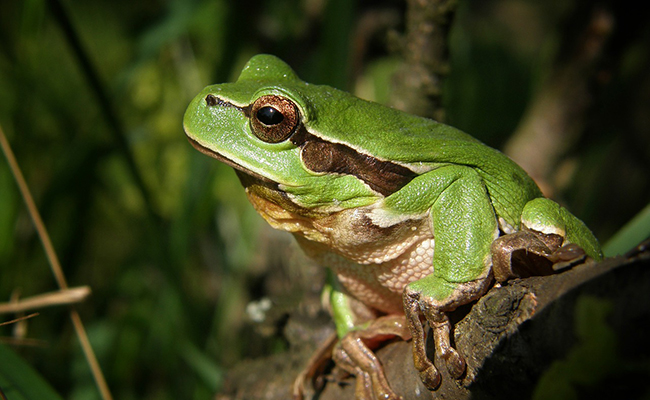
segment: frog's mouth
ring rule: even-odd
[[[216,159],[221,162],[231,167],[236,170],[237,174],[245,187],[255,183],[272,188],[277,189],[277,183],[255,172],[248,169],[220,154],[204,146],[197,141],[188,136],[186,137],[193,147],[202,153]]]
[[[310,218],[327,215],[327,213],[322,213],[302,207],[290,199],[286,192],[281,189],[278,183],[244,167],[220,154],[202,145],[198,142],[188,136],[188,139],[192,146],[202,153],[218,160],[235,169],[235,171],[242,185],[246,188],[246,192],[250,200],[252,195],[257,200],[253,203],[259,212],[263,212],[266,207],[263,203],[266,201],[280,207],[290,213],[294,215],[308,216]],[[268,211],[263,213],[263,215],[269,215]]]

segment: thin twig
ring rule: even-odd
[[[68,286],[57,256],[49,236],[34,202],[18,164],[8,142],[1,126],[0,127],[0,146],[7,159],[8,164],[16,181],[31,218],[33,222],[45,251],[49,263],[58,285],[61,290],[68,290]],[[70,311],[70,315],[74,328],[79,340],[86,359],[91,369],[92,373],[102,397],[105,400],[112,400],[112,396],[93,350],[88,339],[86,332],[80,317],[76,309],[72,308]]]
[[[9,337],[0,337],[0,343],[13,345],[18,346],[39,346],[44,347],[47,343],[44,341],[36,339],[32,339]],[[38,313],[33,313],[28,315],[19,317],[12,320],[7,321],[0,323],[0,327],[1,326],[19,323],[28,319],[34,318],[40,314]]]
[[[53,273],[58,285],[62,289],[67,289],[68,287],[66,280],[61,268],[49,236],[44,226],[43,222],[34,202],[18,164],[8,142],[1,126],[0,127],[0,144],[5,155],[9,166],[15,179],[32,220],[39,236]]]
[[[19,322],[25,320],[35,317],[39,315],[39,313],[33,313],[26,316],[23,316],[16,318],[15,319],[3,322],[0,322],[0,326],[7,325]]]

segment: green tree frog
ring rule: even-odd
[[[398,337],[412,341],[414,364],[426,386],[435,391],[442,378],[437,368],[426,355],[424,322],[431,328],[435,350],[454,378],[460,378],[465,370],[465,359],[450,344],[451,325],[447,313],[482,296],[493,282],[534,274],[545,274],[588,258],[597,260],[602,257],[597,239],[581,221],[551,200],[544,198],[533,180],[508,157],[455,128],[361,99],[334,88],[306,83],[284,62],[271,55],[256,55],[248,62],[236,82],[208,86],[193,99],[184,116],[184,131],[194,148],[235,168],[252,205],[273,227],[291,232],[305,252],[321,264],[330,268],[335,278],[329,290],[329,304],[340,339],[331,354],[338,366],[357,377],[356,395],[361,399],[399,399],[386,380],[381,364],[371,350],[381,338]]]

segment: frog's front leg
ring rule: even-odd
[[[445,187],[433,199],[430,211],[435,243],[433,260],[434,272],[430,275],[408,284],[403,293],[404,310],[413,338],[413,355],[415,367],[419,372],[423,382],[429,389],[434,390],[440,383],[440,373],[426,356],[425,337],[422,320],[427,321],[433,332],[436,355],[443,359],[452,377],[459,378],[464,373],[466,364],[462,356],[452,347],[450,339],[451,325],[446,313],[478,298],[487,291],[492,280],[490,246],[498,235],[497,219],[485,186],[479,175],[472,169],[456,166],[443,168],[446,172],[432,178],[432,187],[439,186]]]
[[[405,322],[404,316],[398,315],[381,316],[372,321],[365,328],[356,328],[348,332],[339,341],[327,341],[315,354],[310,361],[307,368],[298,376],[293,385],[293,399],[300,400],[304,398],[304,386],[307,380],[318,378],[321,372],[322,361],[331,358],[339,368],[356,377],[355,398],[362,400],[373,400],[377,399],[396,400],[402,399],[392,391],[385,376],[382,365],[372,350],[378,347],[382,343],[395,337],[399,337],[404,340],[410,340],[410,332]]]
[[[411,186],[420,197],[425,197],[434,238],[433,273],[407,285],[403,293],[404,312],[413,338],[413,360],[423,382],[432,391],[440,384],[440,373],[426,355],[424,321],[428,323],[433,332],[436,355],[442,358],[452,376],[458,378],[465,372],[465,361],[451,345],[450,335],[452,326],[446,313],[481,296],[488,288],[492,280],[491,269],[490,245],[499,235],[497,218],[483,179],[473,168],[457,165],[451,165],[437,169],[414,180],[405,189],[409,190]],[[400,199],[390,197],[386,200],[392,205],[400,206]]]

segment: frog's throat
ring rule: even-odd
[[[286,230],[293,232],[295,231],[281,226],[280,220],[291,220],[304,218],[310,220],[317,218],[321,218],[331,214],[331,212],[304,207],[293,201],[287,193],[280,188],[278,184],[267,180],[262,180],[251,174],[246,171],[238,170],[234,170],[239,178],[242,185],[245,189],[248,198],[255,208],[271,225],[277,229]],[[278,212],[278,210],[283,210],[283,212]]]
[[[265,206],[263,202],[258,202],[256,209],[263,215],[268,215],[264,211],[271,204],[281,207],[293,214],[309,218],[320,217],[329,214],[302,207],[292,201],[284,191],[280,189],[278,183],[272,180],[246,168],[216,152],[202,145],[193,139],[188,137],[189,142],[198,150],[202,153],[220,161],[234,169],[242,185],[246,189],[249,199],[252,193],[259,198],[263,198],[269,201]],[[256,203],[251,200],[255,205]]]

